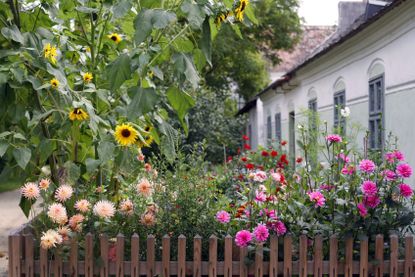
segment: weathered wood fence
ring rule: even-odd
[[[202,260],[202,238],[198,236],[193,238],[193,261],[186,261],[186,246],[187,238],[181,234],[178,239],[178,247],[177,260],[172,262],[170,252],[170,237],[164,236],[161,241],[162,249],[162,257],[161,261],[155,259],[155,236],[148,236],[145,246],[139,244],[139,238],[136,234],[131,237],[131,256],[125,261],[125,239],[124,235],[118,235],[115,242],[116,254],[115,261],[109,261],[109,241],[106,235],[99,235],[99,249],[102,262],[98,265],[94,256],[94,236],[88,233],[85,238],[84,260],[78,260],[78,243],[75,239],[70,242],[70,253],[68,261],[64,261],[60,255],[56,255],[52,260],[48,260],[48,254],[46,250],[40,249],[39,261],[34,259],[35,247],[33,235],[29,234],[14,233],[9,236],[9,276],[24,276],[28,277],[37,276],[45,277],[50,276],[106,276],[110,275],[121,276],[176,276],[180,277],[189,276],[216,276],[221,275],[226,277],[237,276],[288,276],[297,275],[303,277],[308,275],[321,276],[340,276],[350,277],[354,275],[365,276],[413,276],[414,269],[413,250],[413,236],[408,236],[401,242],[405,244],[404,253],[399,254],[397,236],[391,235],[386,245],[382,235],[377,236],[375,242],[375,259],[369,259],[369,244],[367,239],[362,239],[355,245],[351,237],[340,244],[345,248],[340,249],[338,240],[334,235],[329,240],[329,259],[324,261],[323,248],[323,238],[317,235],[310,250],[308,238],[304,235],[299,237],[299,244],[293,244],[293,237],[287,235],[283,239],[283,258],[278,258],[279,246],[278,237],[271,237],[269,246],[270,252],[265,261],[262,247],[256,248],[254,264],[247,266],[244,261],[247,253],[247,249],[238,249],[239,254],[235,257],[235,249],[232,236],[226,236],[224,243],[224,249],[218,249],[218,240],[215,236],[209,237],[209,253],[208,260]],[[146,247],[146,261],[140,261],[139,257],[140,247]],[[218,261],[218,250],[223,251],[224,261]],[[340,258],[339,250],[344,250],[344,257]],[[313,259],[308,259],[310,251]],[[388,247],[387,256],[385,251]]]

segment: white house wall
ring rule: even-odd
[[[370,76],[370,69],[377,64],[384,68],[385,94],[385,122],[386,134],[390,131],[399,137],[399,146],[406,154],[408,162],[415,166],[415,100],[415,1],[407,1],[385,15],[356,35],[296,72],[295,81],[299,81],[299,86],[293,90],[283,94],[277,94],[272,89],[261,96],[262,103],[258,102],[256,109],[262,104],[262,116],[259,112],[256,119],[258,130],[256,143],[252,143],[255,148],[259,142],[262,146],[266,141],[266,120],[268,115],[272,115],[272,134],[275,139],[274,113],[280,112],[282,117],[282,138],[288,141],[288,115],[292,111],[301,118],[301,112],[307,109],[310,97],[317,97],[318,110],[322,120],[327,120],[329,126],[333,126],[333,96],[335,92],[335,84],[341,78],[344,82],[346,94],[346,104],[351,110],[350,120],[364,129],[357,138],[358,147],[362,147],[363,138],[368,127],[368,83]]]

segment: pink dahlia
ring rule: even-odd
[[[394,157],[399,161],[403,161],[405,158],[403,153],[398,150],[396,150],[392,153],[394,153]]]
[[[329,134],[326,138],[327,141],[333,143],[342,142],[342,137],[336,134]]]
[[[267,201],[266,200],[266,194],[261,190],[257,190],[256,193],[255,197],[255,201],[259,203]]]
[[[237,232],[235,238],[235,242],[238,247],[247,247],[252,240],[252,234],[247,230],[242,230]]]
[[[357,208],[361,217],[366,217],[368,213],[368,212],[364,204],[363,203],[359,203],[357,206]]]
[[[371,196],[376,195],[377,191],[377,187],[375,183],[371,181],[367,180],[366,182],[365,180],[361,186],[361,189],[365,196]]]
[[[309,197],[310,201],[314,202],[315,203],[315,207],[320,207],[324,206],[325,202],[325,200],[324,196],[321,192],[317,191],[315,191],[307,193]]]
[[[231,218],[229,213],[223,210],[218,212],[217,212],[216,216],[216,220],[221,223],[224,224],[228,223],[230,222],[230,218]]]
[[[74,206],[76,210],[80,211],[81,212],[85,213],[89,211],[91,205],[88,200],[84,199],[81,199],[76,202]]]
[[[124,201],[123,199],[119,205],[119,209],[121,213],[125,215],[130,216],[134,214],[134,207],[133,202],[129,199],[125,199]]]
[[[365,197],[363,202],[366,207],[372,208],[376,208],[380,203],[380,198],[376,195],[372,195],[374,196],[367,196]]]
[[[389,163],[394,163],[395,161],[395,156],[394,152],[389,152],[385,154],[385,160]]]
[[[401,163],[403,164],[399,164],[396,169],[397,174],[402,177],[407,178],[411,177],[412,173],[412,169],[410,165],[405,163]]]
[[[59,224],[65,224],[68,218],[67,217],[67,213],[66,209],[62,204],[58,203],[53,203],[48,207],[48,211],[47,214],[52,221]]]
[[[336,187],[334,185],[326,184],[322,184],[321,186],[320,184],[320,189],[323,190],[330,191]]]
[[[344,154],[345,153],[340,153],[338,156],[338,158],[342,160],[346,163],[349,163],[350,161],[350,157]]]
[[[355,167],[350,165],[346,165],[342,168],[341,173],[344,175],[352,175],[355,171]]]
[[[45,190],[47,190],[49,188],[51,181],[49,179],[45,178],[46,179],[42,179],[39,181],[39,185],[40,189]]]
[[[257,171],[254,175],[254,176],[253,180],[257,182],[263,182],[267,179],[267,175],[266,172],[262,171]]]
[[[105,200],[100,200],[94,205],[93,210],[94,214],[102,218],[111,218],[115,213],[115,208],[113,203],[109,201]]]
[[[267,227],[263,224],[258,224],[256,228],[254,229],[253,233],[256,241],[259,242],[265,242],[267,239],[269,235],[269,232]]]
[[[389,169],[382,171],[382,174],[387,181],[392,181],[396,180],[397,176],[395,172],[391,170],[387,170]]]
[[[60,202],[64,202],[70,198],[72,198],[71,197],[73,193],[73,188],[70,186],[65,184],[58,187],[55,193],[55,198]]]
[[[407,198],[412,196],[413,195],[413,191],[412,188],[408,185],[403,183],[398,186],[400,191],[400,193],[402,196]]]
[[[37,184],[32,182],[27,182],[21,189],[21,193],[25,198],[30,200],[34,200],[40,197],[40,190]]]
[[[372,161],[367,159],[363,159],[359,164],[359,168],[362,172],[369,173],[373,173],[376,168],[375,163]]]
[[[281,236],[285,234],[287,231],[287,229],[285,225],[282,221],[277,221],[274,226],[274,230],[277,234],[277,236]]]

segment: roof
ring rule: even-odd
[[[314,61],[323,56],[339,45],[350,39],[369,26],[374,23],[383,16],[394,9],[404,2],[409,0],[395,0],[386,6],[382,9],[375,12],[375,14],[370,17],[365,13],[354,22],[348,29],[343,32],[339,33],[334,33],[319,47],[315,49],[312,54],[307,57],[304,61],[295,66],[291,69],[284,75],[280,78],[268,85],[265,89],[258,93],[252,101],[257,99],[260,96],[265,93],[270,89],[275,89],[290,80],[295,75],[297,71]],[[237,113],[239,114],[243,113],[242,110],[245,112],[250,111],[244,107]]]

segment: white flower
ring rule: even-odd
[[[297,128],[300,130],[304,128],[303,125],[299,124],[298,123]]]
[[[350,116],[350,108],[348,107],[344,107],[340,112],[342,117],[346,117],[345,118]]]

